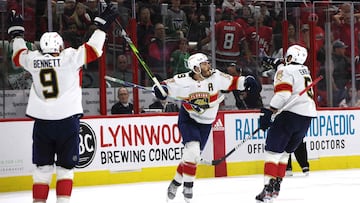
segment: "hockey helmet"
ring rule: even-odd
[[[308,53],[307,54],[307,49],[299,45],[291,45],[287,50],[285,58],[286,58],[286,63],[288,64],[293,62],[295,63],[302,64],[306,61]],[[289,56],[291,56],[291,59],[289,59]]]
[[[200,67],[200,64],[204,62],[208,62],[208,58],[205,54],[201,53],[197,53],[192,55],[188,58],[187,63],[187,68],[193,71],[194,72],[195,72],[194,68],[196,67]]]
[[[40,39],[40,47],[43,53],[60,53],[61,51],[64,47],[64,43],[62,37],[56,32],[47,32],[43,34]]]

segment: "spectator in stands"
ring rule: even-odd
[[[332,46],[333,50],[331,56],[333,64],[333,69],[331,82],[330,89],[327,89],[326,81],[326,67],[322,65],[319,71],[319,75],[323,75],[324,79],[318,83],[317,87],[318,89],[318,100],[319,106],[338,107],[340,103],[346,96],[346,89],[351,79],[351,66],[349,58],[345,56],[345,51],[348,46],[343,42],[339,40],[334,41]],[[325,92],[332,90],[333,95],[332,105],[327,99],[327,93]]]
[[[120,20],[121,23],[122,21],[122,26],[125,27],[127,27],[129,22],[131,11],[131,9],[125,5],[126,2],[130,2],[128,1],[121,0],[117,0],[114,2],[113,3],[117,4]]]
[[[64,30],[63,35],[64,44],[67,49],[67,47],[78,48],[83,42],[82,36],[78,33],[77,23],[76,25],[76,23],[71,21],[71,22],[68,23],[67,27],[68,28]]]
[[[170,37],[179,39],[180,38],[187,37],[188,29],[189,29],[188,22],[186,14],[180,7],[180,0],[171,0],[171,5],[167,12],[166,21],[165,25],[167,29],[166,32],[167,36]]]
[[[351,6],[350,3],[345,3],[339,6],[339,12],[334,15],[333,14],[334,26],[333,24],[332,29],[333,39],[335,40],[339,39],[347,45],[349,46],[346,50],[346,56],[350,57],[351,47],[350,48],[351,42],[351,36],[350,38],[351,32],[350,27],[351,21],[350,23],[351,18],[350,9]],[[359,37],[358,36],[359,30],[358,25],[357,27],[355,23],[354,31],[355,33],[355,42],[358,42]],[[359,54],[358,46],[354,46],[355,52],[355,56],[358,56]],[[354,13],[355,20],[360,17],[360,13]]]
[[[202,49],[202,45],[201,41],[205,39],[207,37],[209,28],[209,23],[205,21],[201,21],[200,18],[200,14],[193,12],[193,13],[188,16],[190,16],[189,21],[190,19],[189,30],[187,36],[188,41],[192,43],[196,43],[196,45],[195,49],[200,50]]]
[[[333,78],[334,82],[333,105],[335,107],[339,106],[339,103],[345,98],[346,94],[346,87],[350,81],[351,77],[351,65],[349,60],[345,55],[345,51],[348,46],[344,44],[344,42],[337,40],[333,42],[333,51],[332,55],[333,67]]]
[[[144,6],[139,9],[139,16],[137,24],[137,35],[138,49],[141,55],[147,55],[147,47],[149,44],[154,34],[154,25],[152,24],[151,17],[151,13],[149,8]]]
[[[179,48],[173,52],[171,54],[170,63],[170,67],[172,70],[174,75],[176,74],[188,72],[189,70],[185,65],[186,62],[190,55],[189,52],[189,46],[187,38],[180,38],[179,43]]]
[[[149,105],[149,109],[161,109],[163,113],[164,112],[178,112],[179,110],[179,108],[177,104],[172,102],[166,101],[168,100],[163,100],[157,99],[157,100],[153,102],[153,103]]]
[[[65,0],[64,4],[64,8],[63,17],[64,23],[67,23],[69,19],[70,16],[75,12],[76,0]]]
[[[86,0],[86,4],[87,8],[86,9],[86,13],[88,13],[92,21],[93,21],[95,17],[99,15],[100,12],[99,11],[98,0]]]
[[[129,93],[126,87],[119,87],[118,90],[118,102],[113,105],[111,109],[111,114],[133,114],[133,104],[129,102]]]
[[[79,3],[76,4],[75,10],[74,12],[69,18],[68,24],[70,24],[74,21],[77,27],[77,33],[82,36],[85,34],[90,24],[92,24],[91,18],[90,17],[88,13],[86,13],[86,8],[84,4],[79,2]]]
[[[294,24],[290,23],[288,25],[288,43],[289,45],[294,44],[297,42],[296,31]]]
[[[250,25],[249,26],[249,21],[248,21],[249,19],[253,20],[253,16],[252,18],[253,13],[249,5],[246,5],[242,7],[239,11],[236,20],[235,18],[236,22],[237,22],[246,30]]]
[[[139,15],[137,25],[137,35],[138,49],[140,54],[145,57],[148,55],[148,45],[149,45],[154,34],[154,26],[151,20],[151,11],[149,7],[148,6],[150,5],[148,5],[140,7],[139,11]],[[140,71],[140,80],[141,84],[145,85],[145,72],[142,68]]]
[[[166,37],[165,28],[163,24],[158,22],[155,26],[154,35],[148,47],[147,63],[153,73],[158,79],[160,81],[166,78],[168,73],[170,62],[170,56],[173,50],[170,50],[170,47],[166,45],[166,40],[165,42]],[[172,75],[172,72],[171,74],[168,75]]]
[[[347,88],[346,91],[347,93],[344,99],[340,102],[339,107],[350,107],[354,106],[358,107],[360,106],[360,90],[358,87],[355,91],[355,96],[356,94],[355,101],[354,105],[352,103],[352,98],[353,92],[351,87],[349,88]]]
[[[351,29],[351,15],[350,11],[351,5],[350,3],[343,3],[345,4],[341,4],[339,8],[339,12],[334,15],[333,16],[334,24],[333,22],[332,29],[333,39],[335,40],[339,40],[345,43],[348,47],[346,48],[345,55],[350,58],[355,57],[355,68],[356,80],[360,82],[360,72],[359,53],[360,55],[359,48],[359,34],[360,32],[359,23],[355,23],[353,33],[352,33]],[[354,16],[355,22],[360,18],[360,13],[354,11]],[[354,34],[354,43],[352,43],[351,38],[352,34]],[[354,56],[351,55],[351,49],[354,48]]]
[[[273,39],[272,32],[272,27],[266,26],[263,23],[264,17],[262,14],[258,14],[260,15],[255,16],[257,24],[246,29],[246,40],[250,49],[253,59],[257,59],[257,58],[261,52],[265,52],[263,54],[267,55],[271,55],[272,45],[272,37]]]
[[[260,14],[263,16],[263,25],[267,26],[272,27],[273,19],[271,16],[270,12],[268,8],[267,2],[263,1],[259,1],[261,2],[256,3],[257,6],[258,4],[260,8],[259,13]]]
[[[315,53],[319,53],[317,52],[324,46],[325,42],[325,32],[323,28],[321,26],[317,25],[318,20],[318,16],[315,14],[313,13],[309,15],[309,20],[308,22],[301,25],[300,42],[305,45],[306,49],[310,49],[310,39],[311,41],[310,34],[310,29],[309,25],[310,21],[314,21],[315,23],[314,31],[315,45]]]
[[[229,10],[233,12],[233,13],[237,13],[239,9],[241,9],[243,6],[240,1],[234,0],[224,0],[222,4],[222,10],[225,11],[229,11]]]
[[[122,54],[117,57],[117,62],[115,70],[109,71],[109,73],[108,74],[113,77],[117,78],[124,81],[131,82],[133,81],[133,75],[130,64],[128,62],[128,58],[126,55]],[[118,86],[115,82],[112,86]]]
[[[161,3],[161,1],[159,0],[149,0],[145,1],[138,1],[139,8],[146,7],[148,7],[150,11],[151,21],[154,24],[163,22],[162,21]]]

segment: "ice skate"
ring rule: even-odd
[[[167,201],[174,199],[176,195],[177,190],[180,185],[179,183],[178,183],[173,180],[168,187],[167,192]]]
[[[190,199],[191,200],[193,196],[193,192],[192,187],[185,187],[184,185],[183,192],[184,198],[186,203],[190,203]]]
[[[307,176],[309,175],[309,167],[303,167],[302,170],[304,175]]]
[[[292,176],[293,176],[292,168],[287,168],[285,174],[287,177]]]
[[[282,178],[278,177],[277,177],[275,182],[274,183],[273,189],[272,198],[277,198],[278,194],[279,195],[281,183],[282,182]]]
[[[272,203],[273,198],[272,196],[274,189],[274,185],[276,180],[274,179],[270,179],[269,184],[265,185],[263,190],[262,190],[260,194],[259,194],[255,197],[256,201],[256,203]]]

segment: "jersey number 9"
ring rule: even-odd
[[[57,81],[57,76],[55,70],[50,68],[51,69],[41,69],[40,74],[40,79],[41,83],[46,89],[43,90],[43,96],[47,99],[54,98],[58,96],[59,91]]]

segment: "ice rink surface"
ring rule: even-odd
[[[310,171],[310,176],[305,176],[301,173],[294,173],[294,176],[285,178],[282,184],[280,194],[278,198],[274,200],[274,203],[333,203],[360,202],[359,194],[360,192],[360,169],[351,169],[349,170],[323,171]],[[102,186],[78,187],[74,187],[71,203],[97,203],[101,202],[106,203],[166,203],[166,190],[170,181],[162,182],[151,182],[131,184],[125,184]],[[219,178],[197,179],[194,184],[194,197],[191,203],[255,203],[254,197],[263,189],[263,175],[254,175],[252,176],[244,176]],[[31,191],[23,192],[0,193],[0,203],[28,203],[32,202],[31,195]],[[169,203],[184,203],[183,197],[181,192],[183,188],[179,188],[177,197]],[[55,191],[51,189],[47,203],[55,203]]]

